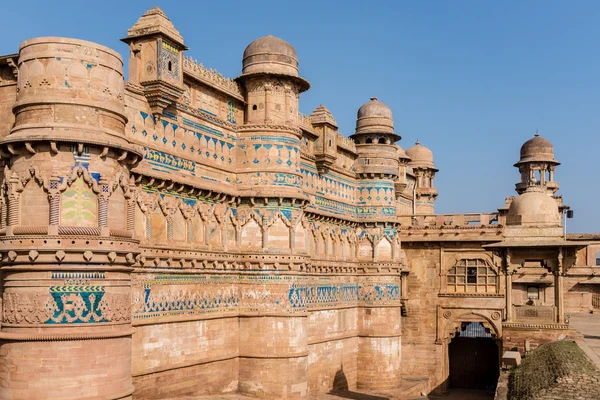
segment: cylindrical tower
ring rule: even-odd
[[[75,39],[49,37],[27,40],[20,45],[17,98],[14,106],[15,124],[10,134],[0,142],[6,167],[2,199],[9,205],[2,220],[7,222],[0,232],[0,246],[4,284],[2,326],[0,333],[2,358],[0,398],[17,399],[50,398],[73,399],[128,399],[132,396],[131,365],[130,267],[139,251],[137,242],[132,239],[132,223],[127,219],[131,196],[129,188],[129,167],[141,155],[125,138],[123,63],[117,52],[97,44]]]
[[[388,241],[395,230],[396,203],[394,182],[398,180],[400,158],[397,153],[398,148],[394,143],[402,138],[394,132],[392,114],[389,107],[374,97],[360,108],[357,115],[356,132],[350,137],[355,141],[358,154],[356,162],[359,179],[359,200],[364,206],[360,214],[364,221],[364,234],[373,233],[373,253],[369,260],[363,258],[366,274],[358,278],[360,283],[360,307],[358,311],[358,324],[359,338],[357,384],[358,388],[370,390],[391,389],[397,387],[400,381],[401,365],[400,349],[401,341],[400,298],[393,295],[382,302],[378,296],[373,296],[373,291],[383,288],[388,294],[395,293],[400,283],[400,276],[392,273],[399,266],[394,262],[395,254],[400,249]],[[391,273],[383,274],[382,269]]]
[[[294,302],[274,312],[257,313],[246,310],[240,316],[239,379],[239,392],[258,397],[295,399],[307,397],[308,341],[306,306],[301,297],[306,287],[306,248],[304,231],[301,225],[302,205],[308,200],[303,191],[300,167],[300,143],[302,136],[298,123],[298,110],[299,94],[309,88],[309,83],[298,75],[298,59],[295,49],[282,39],[266,36],[253,41],[244,51],[242,75],[236,79],[244,86],[247,105],[246,120],[238,129],[237,145],[238,157],[237,179],[240,201],[236,210],[240,223],[242,260],[249,263],[261,260],[260,265],[271,262],[278,266],[281,253],[291,255],[296,265],[285,272],[274,270],[261,272],[270,279],[263,281],[271,293],[287,293]],[[278,373],[268,373],[264,371],[278,371]],[[257,290],[266,290],[263,285]]]
[[[414,197],[413,214],[433,214],[435,201],[438,195],[438,191],[434,184],[434,180],[435,174],[439,171],[435,166],[433,160],[433,154],[431,150],[421,144],[417,141],[414,146],[407,149],[406,153],[411,159],[408,165],[411,168],[416,180],[414,190],[415,190]]]

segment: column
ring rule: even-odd
[[[505,284],[506,314],[506,322],[512,322],[513,316],[512,288],[512,275],[514,272],[510,266],[511,258],[509,250],[505,250],[504,255],[505,278],[506,280]]]
[[[358,389],[369,390],[388,390],[396,388],[400,385],[401,373],[401,303],[400,296],[395,297],[391,288],[395,286],[400,289],[400,275],[371,275],[360,277],[361,287],[359,294],[358,327],[359,338],[357,382]],[[382,287],[387,288],[384,298],[376,295],[377,289]]]
[[[563,249],[559,248],[557,268],[554,272],[555,299],[555,304],[557,311],[557,322],[561,324],[564,323],[564,314],[563,275]]]

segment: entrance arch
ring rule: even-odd
[[[447,394],[450,386],[450,345],[455,337],[460,337],[461,332],[463,332],[470,323],[476,323],[477,327],[468,329],[481,329],[480,326],[484,329],[487,334],[491,335],[491,340],[495,343],[497,350],[497,358],[492,358],[492,365],[495,364],[499,374],[499,365],[498,360],[501,360],[502,340],[502,316],[504,312],[503,308],[448,307],[438,306],[437,321],[437,333],[436,344],[441,345],[442,357],[442,379],[440,385],[434,389],[434,393],[439,395],[443,394]],[[454,349],[455,356],[460,349]]]
[[[499,374],[499,351],[498,344],[489,330],[485,328],[481,322],[462,322],[460,329],[448,345],[449,367],[449,388],[455,388],[478,389],[490,389],[495,387]]]

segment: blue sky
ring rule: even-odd
[[[312,89],[301,97],[301,111],[308,114],[321,103],[329,107],[345,136],[353,133],[357,109],[371,97],[376,96],[392,108],[396,132],[402,136],[401,147],[411,147],[417,138],[434,152],[436,166],[441,169],[435,181],[440,193],[436,206],[439,213],[493,211],[504,204],[504,198],[515,194],[514,186],[520,175],[512,165],[518,160],[520,145],[534,135],[536,129],[554,144],[556,157],[561,163],[556,172],[566,204],[575,209],[575,218],[568,223],[568,232],[600,232],[598,165],[600,142],[600,53],[598,43],[600,36],[600,1],[569,1],[541,0],[516,1],[466,0],[442,1],[352,1],[348,0],[294,1],[120,1],[107,0],[100,2],[67,1],[51,2],[26,2],[3,8],[4,39],[0,44],[0,54],[17,53],[20,41],[37,36],[67,36],[93,41],[116,49],[127,59],[127,47],[119,41],[143,12],[157,4],[163,9],[184,37],[190,55],[227,76],[236,77],[241,71],[241,56],[246,45],[256,38],[269,34],[283,38],[295,46],[299,56],[301,75],[311,82]]]

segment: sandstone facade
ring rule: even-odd
[[[299,113],[299,99],[310,84],[300,76],[294,47],[279,38],[265,37],[252,42],[244,52],[242,75],[230,80],[186,56],[184,40],[162,11],[155,7],[144,14],[122,40],[129,44],[128,81],[124,81],[124,62],[114,50],[83,40],[49,37],[23,41],[17,54],[0,57],[0,154],[4,168],[0,200],[0,249],[2,256],[2,326],[0,332],[0,399],[150,399],[235,392],[265,398],[299,398],[342,387],[360,391],[384,391],[396,388],[402,376],[429,376],[428,390],[444,391],[448,382],[448,341],[469,322],[482,322],[503,349],[571,335],[565,313],[590,311],[597,300],[596,255],[600,249],[599,236],[563,237],[561,214],[568,209],[556,195],[554,149],[537,137],[524,145],[519,163],[518,197],[496,212],[484,214],[434,215],[436,169],[431,151],[418,143],[405,151],[399,146],[390,109],[374,97],[359,109],[355,134],[344,138],[328,108],[320,106],[309,116]]]

